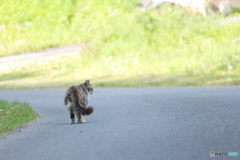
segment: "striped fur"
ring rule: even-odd
[[[88,104],[89,95],[92,94],[93,94],[94,90],[92,85],[90,84],[90,80],[86,80],[86,81],[78,86],[72,86],[67,90],[66,95],[64,99],[64,103],[68,106],[68,110],[70,114],[70,119],[71,119],[70,123],[72,124],[75,123],[75,115],[77,118],[77,123],[85,123],[86,121],[83,116],[84,115],[91,115],[89,114],[93,113],[94,109],[92,106],[87,106]]]

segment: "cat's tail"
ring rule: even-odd
[[[93,113],[94,109],[92,106],[87,106],[89,107],[86,107],[84,111],[83,110],[82,115],[91,115],[89,114]]]

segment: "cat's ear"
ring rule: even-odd
[[[86,85],[84,86],[88,86],[90,82],[89,81],[91,80],[86,80],[84,84]]]

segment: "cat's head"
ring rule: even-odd
[[[94,90],[93,86],[94,85],[90,84],[90,80],[86,80],[84,83],[84,88],[91,94],[93,94]]]

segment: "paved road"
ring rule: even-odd
[[[29,102],[43,117],[19,131],[7,136],[0,140],[0,160],[69,160],[73,159],[86,160],[174,160],[194,160],[221,159],[239,159],[239,157],[210,157],[210,151],[223,152],[240,152],[240,87],[189,87],[187,88],[130,88],[132,89],[120,88],[113,89],[107,88],[97,88],[95,93],[90,100],[90,104],[95,106],[95,112],[90,116],[86,117],[87,123],[70,125],[69,122],[68,114],[63,104],[63,99],[66,89],[23,90],[11,91],[0,91],[0,98],[11,101],[15,100],[25,102]]]

